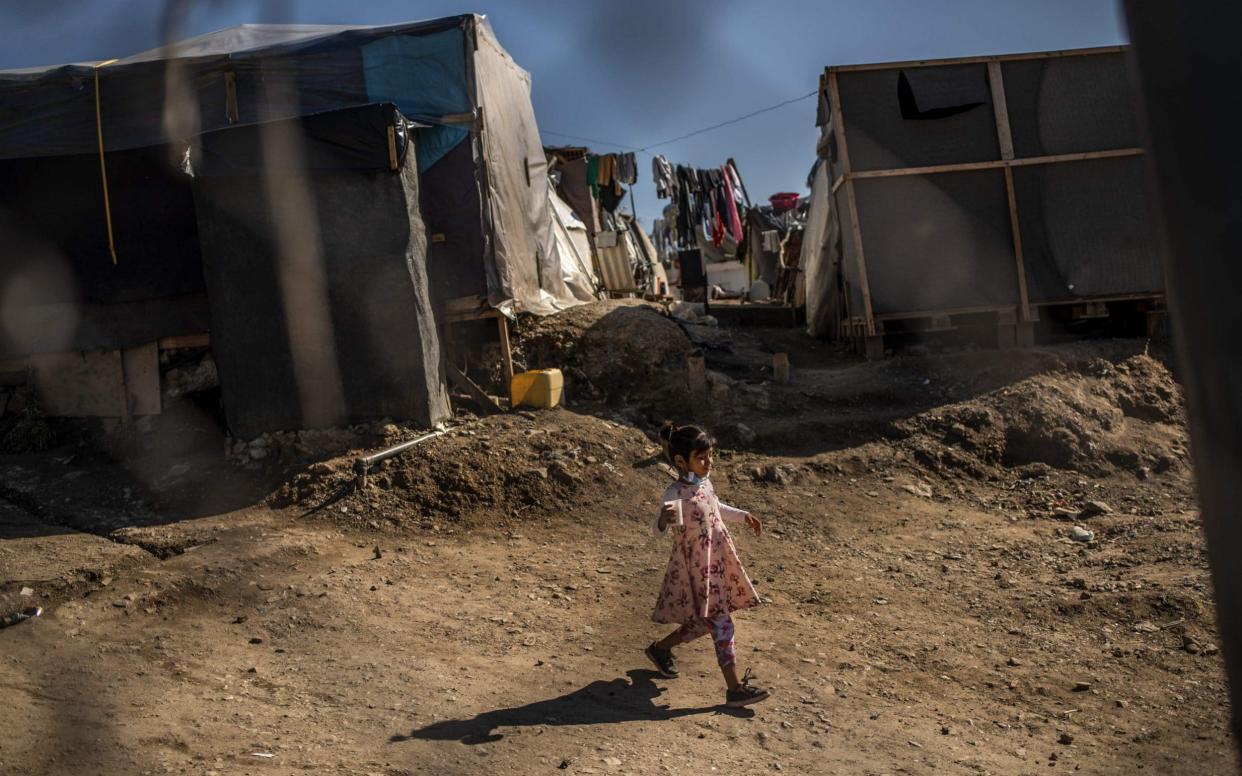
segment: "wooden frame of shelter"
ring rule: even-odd
[[[843,186],[845,207],[837,209],[840,229],[852,239],[853,256],[842,255],[840,261],[854,264],[849,268],[858,289],[852,306],[847,296],[840,320],[840,335],[861,344],[869,358],[883,356],[884,321],[925,319],[923,329],[932,331],[953,328],[952,317],[980,313],[996,314],[1000,344],[1032,345],[1040,307],[1067,304],[1082,313],[1081,317],[1100,317],[1105,302],[1149,300],[1159,315],[1164,292],[1085,295],[1062,299],[1033,299],[1028,286],[1028,270],[1022,235],[1019,200],[1014,169],[1078,164],[1089,161],[1138,157],[1144,149],[1134,146],[1066,153],[1027,155],[1016,154],[1004,77],[1005,63],[1125,54],[1127,45],[1087,49],[826,67],[819,80],[821,103],[830,110],[831,139],[836,145],[829,197],[835,197]],[[1003,170],[1016,283],[1015,303],[937,309],[875,311],[864,239],[868,234],[860,211],[856,182],[889,178],[912,178],[985,170]],[[907,70],[944,67],[958,65],[985,65],[999,158],[968,162],[861,169],[855,169],[850,156],[851,117],[849,100],[843,103],[841,81],[847,74],[899,70],[903,79]]]

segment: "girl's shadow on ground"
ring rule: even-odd
[[[743,718],[755,716],[751,709],[732,709],[722,705],[696,708],[671,709],[666,705],[656,705],[654,701],[664,691],[652,681],[657,675],[649,670],[632,670],[627,672],[629,679],[600,680],[560,697],[535,702],[522,706],[485,712],[470,719],[441,721],[413,731],[407,735],[393,735],[389,743],[398,743],[413,739],[432,740],[457,740],[470,745],[492,742],[504,737],[495,730],[503,726],[570,725],[586,725],[669,719],[711,712],[724,713]]]

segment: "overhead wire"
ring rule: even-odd
[[[786,106],[809,98],[818,94],[818,89],[803,95],[799,96],[768,107],[759,109],[738,117],[690,132],[670,139],[646,145],[639,149],[644,151],[683,140],[730,125],[735,124],[758,115],[776,110]]]
[[[630,150],[638,152],[645,150],[635,146],[603,140],[541,129],[541,134],[551,135],[600,145]]]
[[[677,142],[728,126],[771,111],[805,100],[818,94],[818,89],[806,94],[721,122],[668,139],[638,147],[631,145],[541,129],[541,133],[555,136],[654,155],[650,150]]]

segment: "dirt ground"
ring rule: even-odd
[[[55,423],[52,448],[0,457],[0,614],[39,603],[47,615],[0,631],[0,683],[9,709],[0,743],[0,774],[677,774],[770,772],[852,774],[1210,774],[1235,772],[1225,684],[1179,393],[1162,353],[1139,341],[1080,342],[1025,350],[930,353],[865,364],[791,330],[719,329],[677,324],[646,307],[614,303],[541,323],[517,336],[519,355],[531,367],[562,360],[570,380],[567,408],[478,418],[463,414],[452,431],[386,463],[357,488],[353,458],[422,432],[389,423],[328,434],[275,436],[253,447],[222,438],[210,415],[187,404],[140,429],[111,430]],[[734,535],[766,605],[738,614],[738,658],[774,696],[749,710],[723,709],[723,686],[706,640],[680,648],[681,678],[658,679],[641,652],[663,629],[648,620],[669,550],[645,528],[670,477],[652,437],[656,421],[696,413],[722,439],[713,480],[722,498],[763,518],[765,536]],[[698,348],[708,358],[709,401],[694,405],[685,386],[684,354]],[[787,351],[794,369],[789,385],[771,382],[771,353]]]

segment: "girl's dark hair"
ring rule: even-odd
[[[670,421],[665,423],[660,430],[659,435],[664,445],[666,456],[671,464],[675,464],[676,457],[681,456],[687,463],[694,454],[713,449],[716,445],[716,439],[707,431],[697,426],[679,426]]]

